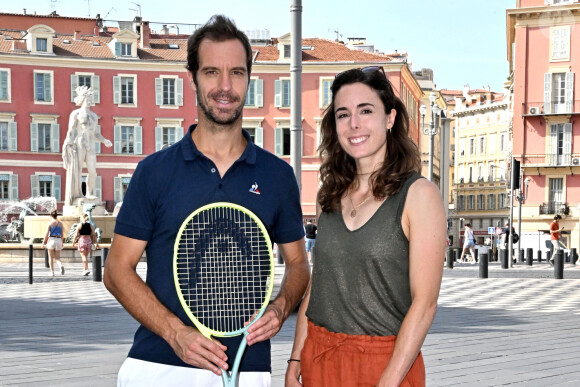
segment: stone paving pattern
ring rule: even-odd
[[[429,386],[580,386],[580,266],[565,265],[563,280],[553,279],[553,270],[547,263],[536,263],[531,268],[521,263],[505,271],[496,263],[489,264],[489,279],[478,279],[478,265],[459,264],[453,269],[445,269],[437,316],[423,347]],[[0,263],[0,386],[116,386],[116,374],[130,347],[137,324],[105,289],[102,283],[80,275],[82,268],[80,264],[68,264],[66,274],[49,278],[43,264],[34,263],[34,284],[28,285],[28,265],[21,263]],[[272,387],[283,386],[284,374],[293,339],[296,315],[293,314],[273,341],[272,352],[273,369]],[[284,270],[284,265],[277,265],[277,288]],[[138,274],[145,275],[146,263],[139,263]]]

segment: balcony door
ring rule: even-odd
[[[549,178],[549,213],[556,213],[557,209],[563,204],[563,178]]]
[[[572,125],[570,122],[565,124],[554,124],[550,125],[550,144],[549,165],[553,165],[557,166],[564,165],[570,165],[571,161]]]

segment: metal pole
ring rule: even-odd
[[[434,115],[432,110],[431,115],[430,130],[429,135],[430,139],[429,146],[429,166],[428,173],[429,181],[433,182],[433,164],[434,142]]]
[[[291,136],[291,153],[290,162],[295,173],[299,189],[301,190],[301,168],[302,146],[302,122],[301,118],[302,112],[301,106],[302,84],[302,30],[301,25],[302,7],[301,0],[291,0],[290,12],[291,14],[291,63],[290,67],[291,83],[291,122],[290,126]]]
[[[512,233],[513,225],[513,202],[514,190],[511,190],[511,185],[510,186],[510,191],[511,191],[510,198],[510,202],[509,223],[509,227],[508,252],[508,267],[512,265],[513,253],[513,231]],[[512,158],[510,168],[510,177],[511,175],[511,168],[513,168],[514,160],[513,156]]]

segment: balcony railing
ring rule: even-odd
[[[569,215],[569,210],[568,203],[562,202],[550,201],[552,202],[542,203],[540,206],[540,215],[549,215],[562,214]]]
[[[553,101],[547,110],[543,101],[539,102],[528,102],[523,104],[524,109],[523,111],[523,115],[544,115],[571,114],[580,113],[580,100],[577,99],[567,103],[562,103],[557,101]]]
[[[526,155],[521,159],[522,166],[531,167],[529,166],[537,167],[541,167],[576,166],[580,166],[580,154],[536,154],[534,155]]]

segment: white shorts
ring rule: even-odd
[[[62,239],[59,237],[49,237],[46,246],[47,249],[56,250],[62,250]]]
[[[222,377],[214,374],[208,370],[193,368],[173,366],[155,363],[131,358],[127,358],[119,370],[117,384],[118,387],[135,387],[152,386],[177,387],[181,386],[204,387],[223,387]],[[271,376],[269,372],[242,372],[239,377],[239,387],[270,387],[271,383]]]

